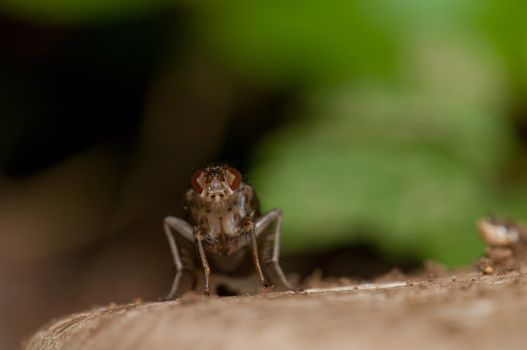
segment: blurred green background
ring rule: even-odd
[[[433,259],[451,267],[472,264],[484,251],[473,226],[478,217],[491,213],[521,220],[527,217],[527,3],[518,0],[284,1],[253,2],[234,0],[215,2],[152,0],[5,0],[0,3],[0,193],[0,241],[4,290],[0,304],[4,314],[21,312],[0,337],[6,346],[51,316],[92,305],[139,295],[153,298],[163,294],[171,281],[170,256],[159,224],[165,215],[181,215],[181,199],[193,170],[211,161],[226,161],[240,168],[259,195],[265,209],[276,207],[283,209],[283,252],[294,259],[350,247],[364,247],[392,263]],[[35,283],[54,285],[43,298],[50,302],[30,319],[11,300],[36,297]]]

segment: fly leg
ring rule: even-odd
[[[193,231],[192,227],[186,221],[172,216],[169,216],[164,219],[164,230],[169,242],[170,247],[173,257],[175,266],[177,271],[170,291],[165,300],[171,300],[176,295],[183,272],[184,268],[181,259],[179,251],[174,236],[174,232],[180,235],[191,242],[194,242]]]
[[[252,250],[252,254],[253,262],[255,266],[261,283],[264,288],[272,287],[272,284],[267,281],[263,273],[261,266],[258,252],[257,239],[258,234],[256,232],[255,228],[255,224],[248,218],[243,224],[244,231],[249,231],[251,235]]]
[[[290,290],[293,290],[285,275],[279,263],[280,249],[280,237],[282,214],[280,209],[274,209],[258,218],[255,223],[255,236],[259,236],[261,234],[267,229],[272,222],[275,222],[275,226],[273,234],[274,238],[273,252],[271,262],[274,270],[278,276],[284,286]]]
[[[206,257],[205,252],[203,245],[203,236],[201,232],[202,231],[196,230],[194,233],[195,236],[198,244],[198,248],[205,276],[205,285],[204,294],[206,295],[210,295],[210,268]]]

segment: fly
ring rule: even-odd
[[[201,265],[205,279],[204,294],[210,294],[210,276],[211,270],[233,275],[240,272],[251,260],[263,288],[272,287],[265,275],[262,267],[265,259],[270,258],[269,262],[282,284],[290,290],[291,286],[285,276],[279,263],[280,247],[280,234],[282,214],[280,209],[274,209],[260,216],[259,205],[254,189],[242,181],[241,174],[234,168],[223,165],[207,167],[194,173],[191,179],[191,188],[186,192],[185,203],[186,220],[168,215],[164,220],[164,230],[169,242],[175,266],[177,271],[167,299],[172,299],[178,294],[180,281],[185,271],[190,272],[195,282],[195,266]]]

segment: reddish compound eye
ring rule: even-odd
[[[233,191],[237,189],[240,185],[241,181],[241,175],[236,169],[229,167],[227,168],[226,169],[226,176],[230,187]]]
[[[199,194],[200,194],[203,192],[203,188],[202,187],[198,181],[202,174],[202,171],[200,170],[194,173],[191,179],[191,185],[194,190]]]

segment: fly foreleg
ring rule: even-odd
[[[272,287],[272,284],[267,281],[264,275],[262,270],[258,251],[257,238],[258,234],[256,232],[255,225],[251,219],[246,219],[242,224],[242,229],[246,232],[250,232],[251,237],[252,253],[253,262],[257,271],[260,281],[263,287],[266,288]]]
[[[194,232],[194,234],[198,244],[198,248],[204,272],[205,278],[205,285],[204,294],[206,295],[210,295],[210,267],[208,263],[203,245],[203,239],[204,239],[203,235],[201,231],[196,229]]]
[[[164,219],[164,230],[169,242],[175,266],[177,271],[170,291],[166,299],[171,300],[177,292],[184,268],[182,263],[180,254],[174,236],[174,232],[180,235],[194,244],[193,230],[189,223],[176,217],[169,216]]]
[[[271,262],[274,270],[278,276],[284,286],[290,290],[293,290],[285,275],[279,263],[280,249],[280,240],[281,226],[282,214],[280,209],[274,209],[258,218],[255,223],[255,236],[257,237],[263,233],[268,228],[271,223],[275,222],[274,233],[273,231],[274,239],[273,252]]]

